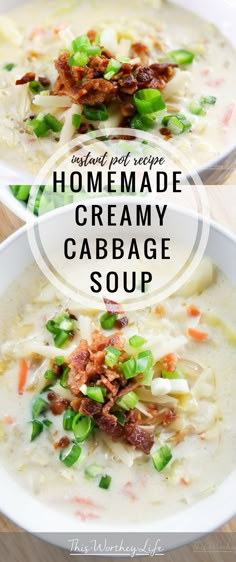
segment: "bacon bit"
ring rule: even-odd
[[[227,108],[223,116],[223,117],[222,121],[224,126],[228,126],[232,118],[234,111],[235,107],[234,102],[227,107]]]
[[[124,494],[131,498],[130,499],[134,501],[137,500],[137,496],[136,495],[131,488],[133,486],[131,482],[127,482],[123,487]]]
[[[107,310],[108,314],[112,315],[117,314],[122,314],[124,311],[122,309],[121,305],[115,301],[110,300],[104,297],[103,300]]]
[[[166,140],[170,140],[172,137],[172,135],[169,129],[165,127],[162,127],[160,130],[160,134],[166,138]]]
[[[176,370],[177,362],[177,358],[175,354],[173,353],[171,353],[167,355],[160,361],[164,369],[169,372],[173,372]]]
[[[56,450],[60,448],[61,449],[67,448],[68,447],[70,443],[70,439],[66,436],[62,437],[59,441],[60,442],[54,443],[54,447]]]
[[[76,511],[75,514],[76,516],[81,517],[79,518],[83,521],[86,521],[88,519],[98,519],[99,517],[98,515],[92,512],[86,513],[86,514],[80,511]]]
[[[91,43],[93,43],[95,41],[97,34],[95,30],[89,30],[87,33],[87,35]]]
[[[205,342],[208,338],[208,334],[205,332],[200,331],[192,328],[188,328],[187,332],[187,336],[193,339],[198,342]]]
[[[14,419],[12,416],[8,415],[4,416],[3,419],[4,423],[9,424],[9,425],[13,424],[15,420]]]
[[[93,500],[92,500],[89,498],[77,497],[73,499],[74,502],[80,504],[80,505],[84,505],[92,507],[97,507]]]
[[[31,72],[27,72],[21,79],[16,80],[16,85],[23,85],[30,82],[35,80],[35,73]]]
[[[181,479],[180,477],[180,483],[185,486],[189,486],[189,481],[182,477]]]
[[[195,317],[196,317],[200,316],[200,312],[198,308],[195,305],[191,304],[187,306],[187,312],[188,316]]]
[[[50,80],[46,77],[42,77],[40,76],[39,75],[38,80],[42,86],[47,87],[45,88],[49,88],[51,84]]]
[[[125,316],[121,318],[116,320],[115,324],[114,325],[115,328],[119,330],[120,330],[127,326],[128,324],[128,318]]]
[[[23,394],[27,379],[28,370],[28,366],[25,360],[23,358],[20,362],[18,378],[18,394],[21,395]]]
[[[45,30],[42,28],[35,28],[31,33],[29,37],[30,40],[36,39],[36,38],[40,37],[45,34]]]
[[[154,311],[156,315],[161,316],[159,317],[163,317],[164,316],[166,311],[165,310],[164,306],[163,305],[160,305],[156,306]]]
[[[68,27],[68,24],[64,23],[62,23],[58,24],[54,29],[53,32],[55,35],[59,35],[60,32],[64,30]]]

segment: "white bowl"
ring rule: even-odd
[[[199,536],[212,531],[222,525],[236,514],[236,498],[234,493],[236,482],[236,469],[231,473],[212,495],[201,500],[179,513],[160,521],[152,521],[145,524],[145,516],[142,524],[131,524],[126,520],[121,524],[114,526],[111,521],[104,524],[98,522],[80,523],[71,516],[60,513],[59,509],[54,509],[41,503],[17,483],[5,467],[0,465],[1,492],[0,497],[0,510],[13,521],[28,531],[43,536],[46,531],[45,539],[61,546],[68,547],[67,539],[63,533],[69,532],[77,536],[79,532],[84,533],[114,532],[127,533],[165,533],[163,540],[167,548],[172,548],[183,545]],[[4,272],[0,277],[0,295],[4,297],[4,293],[12,282],[20,276],[27,266],[34,261],[30,247],[27,232],[32,226],[26,225],[0,246],[0,270]],[[236,238],[229,233],[210,221],[210,233],[206,253],[231,281],[236,286],[236,270],[235,266]],[[57,240],[58,226],[57,220],[59,216],[63,218],[63,223],[67,222],[69,209],[66,207],[38,219],[50,225],[50,234],[52,242]],[[195,220],[192,215],[183,211],[172,209],[172,220],[181,219],[187,228],[191,227],[191,221]],[[108,205],[108,199],[104,199],[103,206]],[[133,205],[137,202],[133,198],[129,205]],[[123,199],[118,199],[120,205]],[[27,301],[27,291],[25,297]]]
[[[173,2],[192,11],[215,24],[230,41],[236,50],[236,36],[235,32],[236,18],[236,2],[233,0],[217,0],[214,4],[214,10],[212,0],[173,0]],[[201,179],[204,184],[222,184],[230,175],[234,167],[236,167],[236,143],[233,146],[222,153],[219,157],[214,160],[210,161],[198,169],[197,171]],[[27,181],[24,173],[24,178],[21,172],[12,167],[10,167],[0,161],[0,175],[5,178],[4,183],[15,184],[33,183],[33,178],[27,173]],[[0,199],[23,220],[27,220],[30,216],[21,202],[16,202],[8,187],[2,186],[0,189]],[[10,9],[22,3],[25,0],[9,0],[6,4],[5,0],[0,0],[0,12],[6,12]]]

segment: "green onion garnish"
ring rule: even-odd
[[[54,362],[56,365],[61,366],[65,363],[65,358],[62,356],[57,356],[59,357],[55,357]]]
[[[36,396],[33,401],[32,410],[32,418],[35,419],[40,415],[45,412],[48,408],[49,407],[49,403],[40,396]]]
[[[50,113],[45,116],[45,120],[50,130],[51,130],[56,133],[61,132],[63,126],[58,119],[51,114]]]
[[[71,408],[69,408],[65,410],[63,416],[63,429],[67,431],[73,430],[72,429],[72,424],[74,419],[76,415],[76,412]]]
[[[68,332],[63,331],[59,331],[57,335],[55,336],[54,340],[55,346],[59,348],[63,346],[68,340],[69,339],[69,335]]]
[[[111,476],[107,475],[103,475],[99,483],[99,487],[106,490],[109,489],[109,488],[111,484],[112,479]]]
[[[82,116],[78,114],[73,114],[72,117],[72,125],[77,129],[79,129],[81,124],[82,118]]]
[[[190,102],[189,106],[189,110],[192,114],[199,115],[206,115],[206,111],[205,110],[199,102],[194,100]]]
[[[95,106],[92,107],[87,105],[84,105],[84,114],[86,118],[86,119],[94,121],[104,121],[108,119],[108,114],[107,107],[103,104]]]
[[[42,433],[43,429],[43,424],[42,422],[37,420],[34,420],[30,423],[32,423],[31,442],[33,441]]]
[[[126,410],[128,410],[134,409],[139,400],[137,396],[134,391],[131,391],[125,395],[117,401],[117,405]]]
[[[139,114],[143,115],[155,113],[162,110],[166,108],[166,106],[160,91],[152,88],[147,89],[149,88],[137,91],[134,95],[134,102],[136,107]]]
[[[113,412],[113,414],[117,419],[119,424],[123,426],[125,425],[126,418],[126,414],[124,412],[120,411],[116,410],[118,411]]]
[[[30,194],[31,186],[32,185],[11,185],[10,188],[17,200],[18,199],[20,201],[27,202]]]
[[[105,330],[109,330],[113,329],[114,326],[117,319],[118,319],[118,315],[115,314],[111,315],[107,312],[106,312],[100,317],[100,321],[101,327]]]
[[[168,56],[175,62],[179,65],[183,65],[190,64],[192,63],[195,57],[195,55],[191,52],[187,50],[183,49],[177,49],[179,50],[174,50],[168,53]]]
[[[142,381],[142,385],[146,386],[150,386],[153,379],[154,373],[154,372],[151,368],[144,373],[144,375]]]
[[[13,69],[16,65],[13,63],[7,63],[3,68],[9,72],[13,70]]]
[[[136,360],[136,374],[143,373],[144,373],[150,369],[152,367],[153,363],[153,357],[151,351],[147,350],[139,353]]]
[[[51,382],[50,384],[46,385],[40,392],[40,394],[43,394],[50,391],[51,390],[53,385],[52,384]]]
[[[29,88],[32,93],[36,95],[43,91],[48,90],[48,88],[47,88],[40,83],[39,81],[35,80],[30,82],[29,83]]]
[[[83,394],[87,396],[93,400],[100,403],[104,403],[104,393],[102,387],[98,386],[93,386],[89,387],[85,384],[81,386],[80,390]]]
[[[54,335],[54,342],[56,347],[61,347],[68,341],[70,333],[72,333],[75,327],[75,321],[69,317],[68,313],[62,313],[56,317],[55,320],[52,319],[47,322],[46,327],[48,331]]]
[[[50,129],[50,128],[45,119],[45,115],[43,114],[39,114],[37,117],[27,122],[28,126],[33,129],[33,131],[38,138],[39,136],[39,138],[45,135]]]
[[[160,472],[165,468],[172,458],[172,453],[170,449],[167,445],[164,445],[152,455],[152,459],[155,469],[159,472]]]
[[[108,65],[105,72],[104,77],[106,80],[110,80],[120,69],[122,65],[119,61],[113,58],[112,57],[109,61]]]
[[[201,100],[201,104],[206,105],[204,104],[209,105],[215,105],[217,100],[218,99],[214,96],[202,96],[200,102]]]
[[[81,442],[85,441],[90,434],[93,428],[92,419],[79,413],[74,418],[72,424],[72,430],[73,430],[76,442]]]
[[[170,372],[166,370],[162,369],[162,376],[163,378],[172,379],[179,379],[183,378],[183,373],[178,369],[177,368],[174,372]]]
[[[70,467],[74,465],[78,460],[80,456],[81,452],[81,449],[79,445],[77,444],[73,444],[71,449],[69,453],[67,454],[65,454],[62,450],[60,453],[59,457],[61,461],[62,462],[68,467]]]
[[[65,389],[69,389],[70,388],[68,384],[67,383],[68,374],[70,371],[70,367],[68,366],[67,368],[66,366],[63,372],[62,376],[60,380],[60,386]]]
[[[47,370],[44,375],[44,378],[47,380],[49,380],[53,382],[57,380],[57,378],[53,371],[51,370]]]
[[[134,348],[139,348],[143,346],[147,341],[146,339],[140,336],[136,335],[135,335],[130,338],[129,339],[129,345]]]
[[[155,125],[155,118],[150,118],[150,117],[146,115],[141,115],[137,114],[131,119],[130,123],[130,127],[133,129],[136,129],[146,131],[152,130]]]
[[[136,362],[134,357],[132,355],[126,362],[122,363],[119,364],[120,367],[126,379],[128,379],[132,378],[136,376]]]
[[[108,346],[105,350],[106,351],[105,362],[105,363],[107,366],[112,368],[113,366],[117,364],[121,351],[116,348],[112,346]]]
[[[49,419],[45,419],[44,421],[43,419],[43,425],[48,428],[52,426],[53,424],[54,423],[50,420]]]
[[[92,464],[87,467],[86,466],[85,473],[86,477],[93,479],[102,474],[104,470],[103,467],[100,466],[96,464]]]
[[[89,58],[89,57],[86,52],[78,51],[69,58],[68,63],[71,66],[79,66],[84,67],[87,65]]]
[[[81,49],[82,48],[80,47],[85,48],[90,46],[90,41],[88,36],[86,35],[80,35],[72,42],[72,46],[75,53]]]
[[[172,134],[177,135],[181,134],[188,131],[192,127],[192,123],[182,114],[174,114],[172,115],[168,115],[163,118],[162,123],[165,127],[167,127]]]

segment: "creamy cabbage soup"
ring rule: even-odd
[[[236,79],[236,62],[235,51],[219,30],[196,15],[165,0],[126,1],[121,0],[112,4],[106,0],[99,2],[95,0],[42,0],[39,5],[35,2],[24,3],[7,15],[0,17],[0,142],[2,158],[11,164],[14,150],[14,165],[35,173],[57,148],[77,135],[99,128],[120,126],[153,132],[158,137],[176,147],[191,160],[191,165],[198,166],[218,156],[235,142],[234,133],[236,124],[235,103]]]
[[[1,340],[0,457],[8,472],[41,501],[62,512],[82,520],[124,521],[139,522],[162,519],[211,494],[235,466],[236,454],[235,371],[236,349],[236,333],[235,290],[224,276],[208,259],[204,259],[191,281],[176,294],[160,305],[126,314],[116,302],[106,301],[103,313],[81,308],[54,290],[36,270],[29,270],[20,281],[11,288],[2,305]],[[31,287],[25,301],[25,286]]]

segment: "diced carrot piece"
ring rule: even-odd
[[[196,341],[201,342],[205,342],[208,338],[208,334],[205,332],[200,331],[192,328],[190,328],[187,330],[187,334],[188,336]]]
[[[191,304],[189,306],[188,304],[187,311],[188,315],[192,317],[196,317],[200,315],[200,311],[199,310],[195,305]]]
[[[44,35],[45,31],[43,28],[35,28],[31,33],[29,37],[30,40],[32,40],[43,35]]]
[[[233,103],[229,105],[225,111],[225,113],[223,115],[223,124],[224,126],[228,126],[230,122],[234,112],[235,106]]]
[[[157,316],[163,317],[165,314],[165,309],[163,305],[159,305],[155,307],[155,311],[154,311]]]
[[[21,395],[23,394],[25,385],[26,383],[28,371],[28,366],[25,360],[23,358],[20,362],[18,378],[18,394]]]
[[[163,367],[166,371],[170,372],[174,372],[176,369],[177,363],[177,359],[175,354],[173,353],[169,353],[171,354],[166,355],[161,361]]]
[[[65,23],[61,23],[59,24],[55,27],[53,31],[55,35],[59,35],[60,31],[62,31],[68,27],[69,26]]]
[[[189,483],[186,479],[182,477],[180,480],[180,483],[185,486],[188,486],[189,484]]]
[[[14,423],[14,418],[12,416],[8,415],[4,416],[3,420],[6,424],[10,424],[10,425]]]

